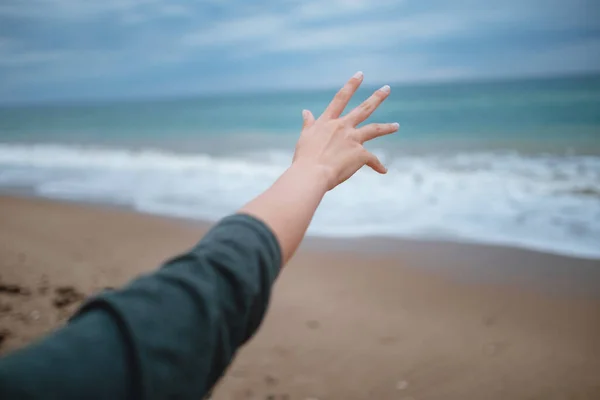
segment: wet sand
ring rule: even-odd
[[[501,247],[383,239],[327,240],[309,239],[282,273],[275,287],[268,315],[256,336],[244,347],[213,394],[216,399],[568,399],[599,399],[600,391],[600,262]],[[136,275],[155,269],[163,260],[193,245],[206,230],[208,225],[95,206],[4,196],[0,196],[0,354],[23,346],[63,323],[83,299],[105,287],[119,286]]]

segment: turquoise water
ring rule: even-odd
[[[401,141],[403,150],[422,148],[441,151],[443,143],[452,149],[495,148],[518,150],[590,153],[599,155],[600,97],[600,76],[576,78],[467,84],[463,83],[417,86],[396,86],[389,100],[371,117],[372,121],[396,121],[402,124],[401,134],[384,141],[388,144]],[[202,150],[208,141],[228,135],[236,135],[250,147],[255,147],[250,134],[260,137],[267,135],[279,146],[288,146],[299,130],[301,109],[308,108],[316,114],[325,108],[335,90],[234,95],[155,101],[128,101],[0,108],[0,131],[3,141],[32,142],[42,141],[91,144],[120,144],[145,146],[151,143],[161,147]],[[363,88],[355,97],[351,107],[369,95],[374,88]],[[222,151],[228,151],[226,142],[223,147]],[[264,146],[260,139],[257,146]]]
[[[363,170],[352,180],[327,195],[310,228],[309,234],[331,236],[382,235],[404,237],[437,238],[513,245],[600,259],[600,76],[585,77],[478,83],[455,83],[414,86],[392,86],[392,95],[369,121],[401,123],[400,133],[368,144],[385,162],[391,171],[385,178]],[[5,106],[0,108],[0,188],[24,187],[46,197],[124,204],[146,212],[214,220],[228,214],[267,187],[289,164],[301,123],[301,110],[306,107],[317,114],[324,109],[336,90],[210,96],[184,99],[139,100],[87,103]],[[363,88],[355,97],[352,106],[368,96],[374,88]]]

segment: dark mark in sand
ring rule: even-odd
[[[11,333],[10,331],[6,329],[2,329],[1,331],[0,329],[0,347],[2,346],[5,340],[9,337]]]
[[[22,295],[27,296],[31,294],[29,290],[30,289],[24,288],[16,284],[12,284],[2,283],[0,281],[0,293],[4,293],[12,295]]]
[[[53,303],[56,308],[63,308],[74,303],[82,301],[86,297],[72,286],[64,286],[55,288],[55,297]]]

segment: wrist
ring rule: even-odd
[[[288,173],[294,177],[295,181],[300,182],[323,193],[323,195],[330,189],[332,180],[332,173],[328,168],[310,163],[306,162],[294,161],[286,173]]]

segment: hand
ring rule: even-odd
[[[292,164],[308,168],[315,168],[326,175],[327,185],[327,191],[332,189],[349,178],[363,166],[367,165],[378,173],[385,174],[387,170],[377,157],[363,147],[363,143],[374,138],[395,132],[400,126],[396,123],[378,124],[374,123],[358,128],[356,126],[367,119],[374,111],[388,96],[390,92],[390,87],[386,85],[379,89],[374,94],[345,116],[340,116],[347,104],[364,79],[362,72],[357,72],[336,95],[321,116],[316,121],[311,111],[303,110],[304,125],[297,144]]]

